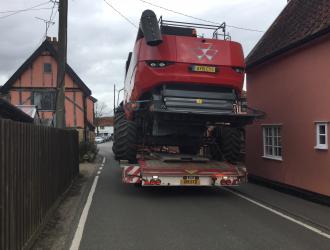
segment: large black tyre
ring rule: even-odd
[[[231,127],[222,127],[221,130],[221,134],[220,147],[223,159],[229,161],[227,162],[236,163],[241,160],[240,159],[240,154],[242,146],[242,135],[240,129]]]
[[[222,161],[223,159],[223,157],[220,146],[218,143],[217,143],[210,145],[210,150],[209,152],[213,160]]]
[[[181,154],[185,154],[196,155],[199,151],[200,147],[198,146],[179,146],[179,150]]]
[[[117,134],[119,122],[125,115],[125,113],[124,112],[120,110],[120,111],[115,113],[114,120],[114,124],[113,141],[113,145],[112,150],[115,155],[116,158],[116,153],[117,143],[116,145],[117,138]]]
[[[128,120],[123,112],[119,112],[115,115],[114,124],[114,137],[113,150],[116,160],[127,160],[132,163],[135,163],[136,161],[137,146],[136,143],[137,131],[135,122]]]

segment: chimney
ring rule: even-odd
[[[57,43],[57,38],[55,37],[53,37],[53,42],[56,43]]]
[[[46,35],[46,40],[50,42],[51,42],[51,37],[47,36]]]

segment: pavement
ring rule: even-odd
[[[100,164],[96,162],[97,163],[81,163],[79,167],[80,169],[80,174],[75,180],[72,185],[63,198],[58,207],[33,245],[32,249],[37,250],[61,250],[69,249],[76,230],[81,213],[86,201],[86,199],[94,177]]]
[[[94,196],[86,202],[90,204],[86,214],[87,218],[84,225],[79,228],[83,231],[79,249],[141,249],[145,250],[150,249],[253,249],[330,249],[330,241],[327,237],[330,233],[330,207],[315,203],[268,188],[250,183],[234,189],[214,188],[156,187],[148,188],[138,188],[121,182],[121,170],[117,162],[113,158],[111,150],[111,143],[99,144],[100,152],[106,159],[103,169],[99,169]]]

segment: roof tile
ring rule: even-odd
[[[299,46],[306,42],[310,41],[315,38],[324,34],[330,33],[330,0],[291,0],[264,35],[259,41],[247,57],[246,60],[247,68],[249,69],[291,49]]]

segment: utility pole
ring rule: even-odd
[[[68,0],[59,0],[59,16],[58,39],[58,49],[57,66],[58,64],[57,71],[57,83],[56,106],[56,128],[65,128],[66,125],[65,120],[65,80],[64,82],[65,76],[65,70],[67,59],[67,26],[68,4]]]

